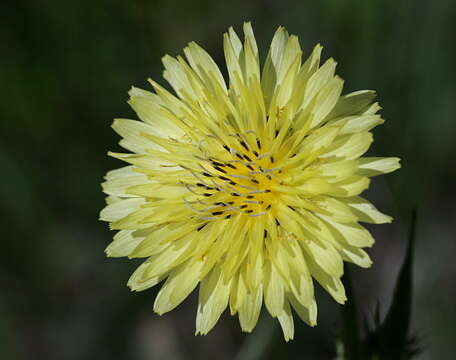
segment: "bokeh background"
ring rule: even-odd
[[[188,42],[194,40],[207,49],[223,68],[222,35],[232,24],[239,33],[243,21],[251,20],[264,59],[272,35],[279,24],[300,37],[306,55],[318,41],[325,46],[324,57],[334,57],[338,62],[338,72],[345,80],[345,92],[368,88],[377,90],[386,123],[374,131],[376,142],[371,154],[402,157],[402,170],[374,181],[368,195],[381,209],[397,218],[392,225],[370,227],[378,242],[370,252],[376,264],[368,270],[351,269],[355,278],[355,291],[362,315],[370,318],[378,301],[383,315],[388,308],[397,273],[404,254],[407,218],[412,206],[419,209],[414,273],[413,330],[424,348],[418,359],[453,359],[456,334],[456,271],[455,204],[456,98],[455,2],[451,0],[419,0],[245,1],[186,0],[126,1],[86,0],[75,1],[33,0],[2,2],[0,38],[0,207],[1,245],[0,260],[0,358],[5,359],[139,359],[280,359],[332,359],[335,355],[335,339],[339,333],[341,307],[320,290],[317,295],[320,306],[319,325],[312,329],[297,321],[295,340],[286,345],[275,323],[263,316],[252,335],[241,334],[237,319],[225,314],[209,336],[193,336],[197,296],[191,297],[176,310],[160,317],[151,311],[156,289],[131,294],[125,284],[137,263],[123,259],[106,259],[103,251],[113,235],[97,216],[105,201],[99,185],[105,172],[123,164],[106,156],[107,150],[119,150],[118,137],[109,126],[114,117],[135,117],[126,103],[129,86],[149,87],[145,80],[150,76],[163,84],[161,58],[165,54],[177,55]]]

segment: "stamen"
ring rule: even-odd
[[[244,140],[241,140],[240,142],[241,146],[243,146],[248,152],[249,150],[249,149],[247,145]]]
[[[266,157],[270,156],[270,153],[265,153],[257,157],[258,161],[259,160]]]
[[[201,216],[200,219],[205,220],[217,220],[221,218],[219,217],[213,217],[205,216]]]
[[[183,184],[187,189],[187,190],[196,195],[200,195],[200,194],[192,190],[191,185],[189,184]]]
[[[260,212],[262,213],[253,214],[247,215],[251,217],[256,217],[261,216],[266,214],[266,212]]]
[[[184,202],[186,205],[187,206],[193,211],[196,213],[200,214],[203,212],[193,207],[189,201],[184,198]]]
[[[255,190],[247,192],[247,194],[257,194],[269,192],[271,191],[267,189],[265,190]]]
[[[226,174],[227,172],[219,167],[220,166],[214,166],[214,169],[221,172]]]
[[[234,174],[230,174],[227,176],[236,177],[234,178],[239,178],[243,179],[250,180],[250,178],[246,176],[242,175]]]
[[[243,188],[244,188],[248,190],[255,190],[255,188],[247,186],[241,184],[237,184],[235,185]]]

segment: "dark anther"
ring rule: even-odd
[[[223,180],[230,181],[230,179],[223,176],[219,176],[219,178]]]
[[[205,186],[205,189],[210,190],[214,190],[214,188],[209,186]]]
[[[241,205],[240,208],[242,209],[248,207],[248,205]]]
[[[213,161],[211,161],[213,165],[218,166],[224,167],[226,165],[221,163],[211,160]]]
[[[227,202],[227,204],[233,205],[234,203],[234,201],[231,201]]]
[[[253,153],[257,158],[258,156],[259,155],[257,151],[254,150]]]
[[[227,172],[221,168],[217,166],[216,166],[213,168],[221,172],[226,174]]]
[[[270,193],[272,191],[270,189],[266,189],[265,191],[266,193]]]
[[[229,184],[233,185],[237,185],[237,183],[233,181],[230,181]]]
[[[257,138],[256,141],[258,147],[261,151],[261,143],[259,138]]]
[[[246,160],[250,162],[252,161],[247,155],[243,155]]]
[[[266,239],[268,234],[267,230],[264,230],[264,238]]]
[[[237,169],[235,166],[229,163],[228,163],[225,165],[233,169]]]
[[[199,231],[204,228],[207,224],[208,223],[204,223],[204,224],[197,228],[197,231]]]
[[[268,174],[266,177],[270,180],[272,180],[272,177]]]
[[[246,142],[242,140],[241,142],[240,140],[240,144],[247,150],[249,150],[249,149],[246,143],[244,143]]]
[[[241,196],[239,194],[235,193],[231,193],[232,196]]]
[[[281,225],[277,218],[275,220],[277,226],[280,226]]]
[[[279,130],[276,130],[275,133],[275,137],[277,137],[279,133]]]
[[[291,157],[292,158],[296,156],[298,154],[294,153]]]
[[[241,154],[237,153],[236,152],[236,156],[241,160],[243,160],[243,158]]]
[[[291,210],[295,211],[295,210],[292,206],[288,205],[288,206]]]
[[[259,181],[255,179],[251,179],[252,182],[258,184],[259,184]]]
[[[202,175],[208,177],[212,177],[212,175],[208,173],[204,172],[203,171]]]
[[[225,219],[227,219],[231,218],[231,214],[230,214],[226,216],[225,215]]]
[[[247,169],[248,168],[252,171],[254,171],[254,168],[250,165],[246,165]]]
[[[223,202],[216,202],[215,205],[224,206],[225,206]]]
[[[215,211],[217,212],[212,212],[212,216],[213,214],[214,216],[223,214],[224,211]]]
[[[200,187],[205,187],[207,186],[201,183],[197,183],[196,185]]]
[[[269,210],[271,208],[271,204],[269,204],[266,208],[266,210]]]
[[[253,213],[253,210],[246,210],[245,213]]]
[[[208,197],[212,196],[214,194],[208,193],[204,193],[203,196]]]
[[[251,199],[255,197],[253,195],[249,195],[248,194],[247,199]]]
[[[230,148],[226,145],[223,145],[223,147],[226,151],[230,152]]]
[[[270,157],[271,163],[274,163],[274,157],[272,156]]]

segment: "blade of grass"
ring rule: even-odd
[[[403,359],[407,349],[410,326],[412,299],[412,292],[413,252],[416,234],[416,224],[417,212],[414,208],[411,218],[407,251],[401,268],[393,295],[392,303],[383,323],[381,329],[381,340],[386,353],[382,355],[381,359],[390,359],[394,356],[395,359]]]
[[[360,360],[360,353],[361,341],[356,302],[353,292],[352,282],[349,269],[346,266],[344,277],[344,285],[346,293],[348,299],[342,308],[343,326],[341,339],[343,343],[344,355],[344,359],[356,360]]]

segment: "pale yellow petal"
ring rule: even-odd
[[[210,275],[206,276],[201,282],[199,292],[198,307],[196,321],[196,334],[200,333],[203,335],[207,334],[215,325],[223,312],[227,308],[232,280],[224,281],[223,274],[218,266],[215,266]]]
[[[156,285],[164,279],[167,275],[169,274],[165,273],[160,276],[152,277],[148,277],[144,276],[144,272],[148,266],[148,262],[146,261],[140,265],[131,276],[127,284],[128,288],[129,286],[132,291],[142,291]]]
[[[337,76],[336,76],[329,81],[328,81],[318,93],[315,98],[312,105],[313,105],[310,114],[312,118],[310,127],[313,128],[319,126],[334,107],[338,100],[342,91],[343,85],[343,80]]]
[[[356,223],[352,223],[344,224],[338,222],[328,217],[321,215],[316,215],[321,218],[329,229],[334,239],[339,242],[343,244],[345,243],[352,246],[361,247],[369,247],[374,244],[374,240],[370,233],[365,228],[360,225]]]
[[[265,304],[268,310],[273,317],[275,317],[283,310],[284,304],[285,290],[284,285],[284,281],[281,277],[274,264],[270,261],[268,261],[265,266],[264,297]]]
[[[351,211],[350,207],[345,204],[344,202],[339,200],[332,197],[321,196],[313,199],[313,203],[317,205],[321,209],[321,213],[332,219],[334,221],[341,223],[347,223],[356,222],[358,219],[355,214]]]
[[[313,327],[317,324],[317,316],[318,312],[317,305],[314,298],[309,306],[304,306],[291,294],[289,294],[288,298],[293,308],[301,319],[309,325]]]
[[[286,301],[281,313],[277,316],[281,326],[286,343],[290,340],[293,340],[294,336],[294,324],[293,317],[289,303]]]
[[[371,177],[388,173],[392,172],[396,170],[401,167],[400,163],[400,159],[395,157],[384,158],[378,157],[373,157],[371,158],[368,157],[364,158],[358,159],[360,174]]]
[[[190,64],[193,69],[200,77],[206,84],[207,86],[211,87],[214,80],[217,81],[218,86],[226,92],[227,90],[225,81],[221,72],[217,65],[209,54],[202,48],[194,42],[192,42],[183,50]]]
[[[313,276],[328,293],[339,303],[343,304],[347,300],[344,287],[340,279],[340,278],[329,276],[326,271],[315,263],[315,262],[310,259],[308,259],[309,268]]]
[[[374,207],[375,206],[366,200],[360,197],[354,197],[350,198],[340,199],[349,206],[360,221],[370,223],[380,224],[387,223],[391,223],[393,219],[389,216],[382,213]]]
[[[357,115],[364,112],[369,108],[376,96],[375,91],[367,90],[362,90],[347,94],[341,97],[332,112],[328,115],[328,119],[336,118],[344,116],[348,116]]]
[[[345,179],[341,181],[333,183],[331,184],[338,190],[334,192],[329,190],[328,194],[333,196],[340,197],[350,197],[358,195],[369,187],[370,183],[370,179],[364,176],[353,176]]]
[[[201,269],[205,262],[201,260],[197,261],[192,260],[188,260],[172,271],[157,296],[154,303],[154,311],[161,315],[173,309],[177,306],[193,291],[200,281]]]
[[[105,177],[106,181],[102,183],[103,192],[109,195],[112,195],[124,197],[137,197],[137,195],[129,194],[126,191],[126,189],[132,186],[146,183],[148,180],[147,176],[136,171],[135,171],[133,166],[128,166],[113,170],[108,172]]]
[[[241,327],[244,332],[251,332],[254,328],[258,320],[263,300],[263,289],[262,284],[255,289],[246,293],[244,300],[238,310],[239,315],[239,319]]]
[[[138,115],[140,119],[152,126],[152,132],[160,136],[167,136],[178,137],[182,136],[184,132],[181,127],[177,126],[178,122],[173,121],[172,117],[167,116],[164,110],[165,102],[157,95],[147,91],[133,87],[129,93],[130,97],[128,102]]]
[[[310,240],[311,241],[301,241],[302,246],[307,254],[306,259],[312,258],[314,262],[318,265],[319,269],[330,277],[337,278],[341,277],[343,273],[343,262],[337,250],[328,242],[322,241],[318,242]],[[311,272],[313,276],[313,269],[311,267]]]
[[[135,248],[144,238],[144,236],[135,236],[135,230],[120,230],[114,237],[113,243],[112,241],[105,250],[107,256],[112,257],[117,257],[128,256]]]
[[[326,85],[333,79],[337,63],[330,57],[309,79],[305,91],[303,102],[301,106],[302,109],[305,109],[325,85]]]
[[[112,222],[115,222],[125,217],[139,209],[141,205],[145,203],[145,199],[139,198],[132,198],[128,199],[125,199],[111,204],[105,207],[100,213],[100,220]]]
[[[343,245],[343,246],[340,251],[341,255],[344,260],[355,264],[359,266],[364,268],[368,268],[372,266],[372,261],[369,256],[364,250],[357,247],[347,245]]]
[[[358,158],[362,155],[368,150],[370,146],[373,141],[373,137],[371,133],[366,132],[344,135],[339,137],[335,140],[331,146],[329,146],[325,152],[321,157],[326,158],[334,156],[340,158],[344,158],[349,160]]]

